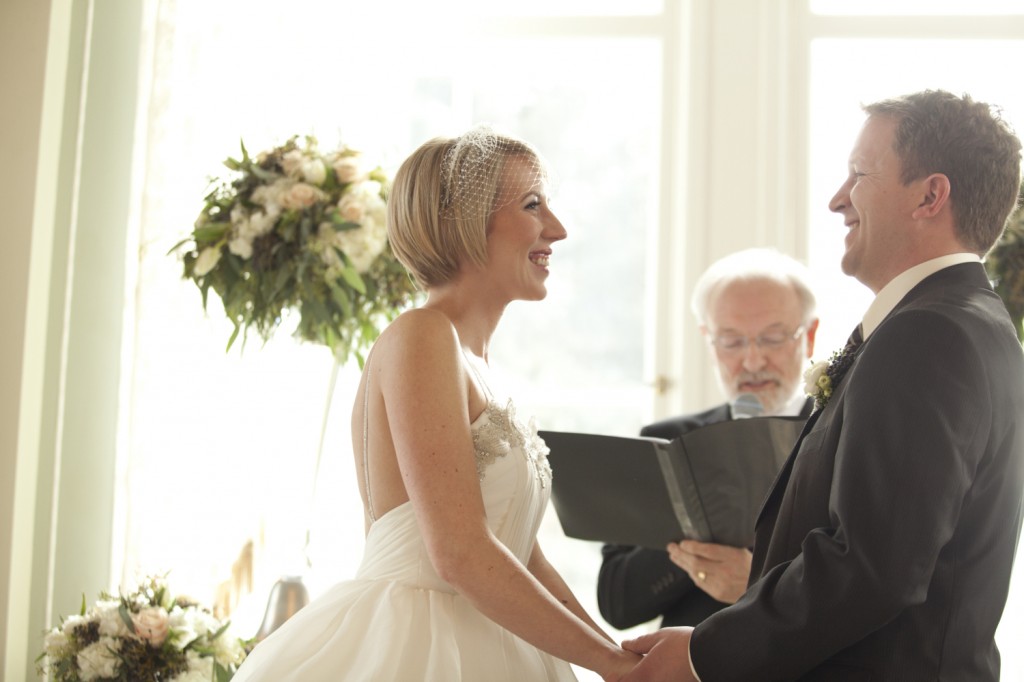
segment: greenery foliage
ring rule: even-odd
[[[385,324],[414,302],[416,285],[388,247],[385,224],[386,201],[389,181],[380,168],[365,169],[359,153],[346,147],[322,154],[314,137],[292,137],[285,144],[251,158],[243,142],[240,161],[230,157],[223,163],[234,175],[225,179],[215,179],[190,236],[175,246],[172,252],[187,246],[183,254],[184,278],[192,280],[201,291],[205,310],[210,288],[220,297],[234,330],[227,344],[229,349],[239,334],[254,329],[265,342],[290,315],[298,315],[294,334],[301,339],[327,346],[342,363],[352,354],[360,361]]]
[[[1001,238],[987,256],[985,262],[987,271],[994,284],[995,289],[1002,299],[1014,323],[1018,337],[1024,342],[1024,185],[1022,185],[1018,208],[1012,215]]]

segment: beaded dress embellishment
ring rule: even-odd
[[[486,422],[473,431],[473,437],[477,473],[481,481],[485,476],[487,467],[499,458],[507,455],[512,449],[517,447],[521,449],[529,462],[542,488],[547,486],[551,480],[551,469],[547,460],[548,448],[538,434],[534,419],[530,420],[528,427],[524,427],[516,417],[513,403],[510,399],[503,410],[493,399],[488,399],[485,410]]]

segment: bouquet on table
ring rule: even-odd
[[[98,680],[116,680],[120,682],[136,682],[144,680],[165,680],[171,682],[224,682],[230,679],[246,655],[246,643],[230,635],[228,622],[221,623],[208,611],[186,597],[172,597],[163,578],[148,578],[132,593],[115,597],[103,592],[93,607],[87,610],[84,597],[80,614],[64,618],[59,626],[45,634],[44,651],[37,660],[39,675],[48,674],[52,682],[72,682]]]
[[[233,179],[216,181],[190,235],[171,250],[189,245],[183,257],[185,279],[192,279],[202,292],[204,308],[211,288],[219,295],[234,329],[227,345],[229,349],[241,331],[253,328],[266,341],[290,311],[299,315],[295,336],[330,347],[340,363],[353,353],[362,365],[364,354],[383,326],[414,301],[416,285],[388,247],[385,220],[388,181],[381,168],[365,169],[359,153],[346,147],[323,154],[315,138],[307,136],[301,146],[295,136],[284,144],[251,159],[243,143],[241,159],[228,158],[224,164],[237,174]]]

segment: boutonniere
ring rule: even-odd
[[[824,409],[836,388],[851,365],[856,355],[856,349],[845,348],[833,353],[829,360],[815,363],[804,373],[805,385],[805,391],[809,397],[813,398],[815,411]]]

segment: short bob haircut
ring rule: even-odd
[[[396,173],[388,200],[387,229],[390,245],[397,257],[424,290],[451,281],[463,263],[486,266],[486,241],[489,217],[509,199],[503,195],[503,173],[510,158],[524,157],[530,160],[539,177],[544,177],[543,163],[535,149],[525,142],[497,133],[486,127],[478,127],[457,138],[435,138],[425,143],[409,156]]]

